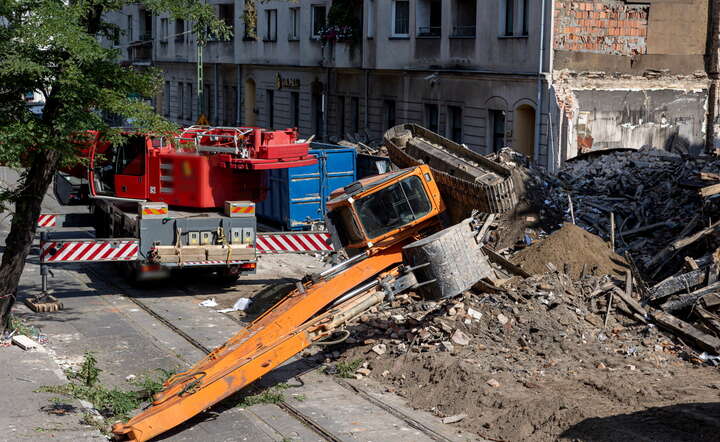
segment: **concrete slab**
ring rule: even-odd
[[[50,399],[59,395],[48,393],[36,393],[35,390],[42,386],[60,385],[66,382],[63,373],[47,352],[34,350],[29,352],[13,346],[0,348],[0,364],[3,368],[0,372],[0,411],[0,440],[9,441],[25,440],[34,441],[60,440],[65,441],[102,441],[106,440],[97,429],[79,423],[84,411],[80,403],[71,399],[62,399],[56,415],[40,409],[52,404]]]

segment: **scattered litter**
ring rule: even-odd
[[[458,414],[456,415],[450,416],[443,418],[442,419],[442,423],[445,424],[449,424],[456,423],[461,421],[467,417],[467,414]]]
[[[372,351],[379,355],[382,355],[386,353],[387,349],[386,345],[384,344],[378,344],[372,347]]]
[[[235,311],[244,311],[248,309],[252,302],[251,298],[239,298],[234,304],[232,308],[217,310],[217,312],[223,313],[227,313]]]
[[[24,350],[28,350],[35,349],[39,348],[39,344],[30,338],[24,335],[16,335],[12,337],[12,342]]]
[[[199,306],[206,307],[210,308],[215,307],[218,305],[214,298],[210,299],[208,299],[203,301],[198,304]]]

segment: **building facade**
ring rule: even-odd
[[[416,122],[485,154],[508,144],[549,169],[586,150],[620,147],[640,148],[645,145],[696,153],[713,143],[714,109],[713,69],[709,65],[714,19],[708,0],[604,0],[300,0],[296,1],[210,0],[219,15],[235,32],[231,41],[210,41],[202,52],[202,70],[197,70],[198,50],[190,23],[149,14],[140,3],[128,7],[111,19],[124,30],[115,41],[127,63],[152,65],[164,71],[165,85],[155,102],[159,112],[181,124],[193,124],[202,110],[212,124],[272,127],[298,127],[303,135],[331,141],[356,136],[378,141],[387,128],[403,122]],[[198,100],[198,85],[202,85],[202,100]]]

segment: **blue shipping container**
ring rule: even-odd
[[[312,222],[323,221],[326,211],[326,203],[332,191],[356,181],[356,151],[352,148],[320,143],[312,143],[310,153],[319,158],[316,165],[269,171],[269,191],[266,199],[257,205],[257,214],[260,218],[282,225],[283,228],[291,230],[301,230],[310,228]]]

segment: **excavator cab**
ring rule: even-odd
[[[332,193],[328,206],[327,224],[332,234],[336,249],[344,248],[351,256],[374,246],[379,247],[388,246],[416,235],[423,230],[436,226],[439,221],[438,215],[445,210],[438,188],[428,166],[421,166],[388,173],[357,181]]]

